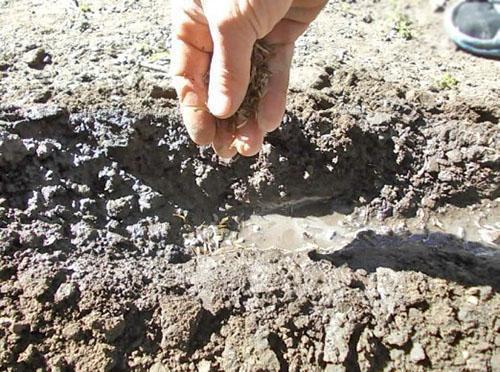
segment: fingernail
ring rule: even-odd
[[[222,118],[226,116],[230,108],[230,103],[229,98],[222,94],[211,94],[213,95],[209,95],[208,106],[209,109],[212,114],[218,117]]]

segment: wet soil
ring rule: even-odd
[[[221,162],[210,148],[197,148],[189,140],[180,120],[173,92],[165,81],[163,56],[152,58],[158,51],[138,56],[123,46],[145,37],[150,45],[168,38],[168,30],[157,25],[148,29],[144,24],[158,18],[156,2],[89,3],[90,10],[65,5],[69,35],[82,32],[90,46],[60,34],[36,23],[32,33],[46,44],[46,51],[28,54],[18,43],[29,2],[0,2],[1,17],[16,16],[18,22],[2,29],[11,41],[3,52],[0,121],[0,369],[17,371],[164,370],[292,371],[303,370],[495,370],[500,363],[500,262],[498,212],[500,181],[499,93],[493,76],[500,66],[490,61],[472,60],[449,47],[446,52],[462,74],[482,70],[474,84],[460,83],[454,88],[437,84],[431,72],[441,55],[422,61],[420,85],[404,74],[397,80],[393,75],[402,70],[411,75],[416,61],[395,63],[385,70],[376,65],[412,49],[432,55],[423,41],[432,38],[422,30],[408,41],[387,30],[391,40],[378,39],[385,25],[366,20],[395,10],[384,4],[334,2],[299,43],[294,71],[302,72],[303,81],[292,84],[287,112],[280,129],[268,135],[263,151],[255,158]],[[356,41],[365,54],[342,60],[329,53],[323,60],[313,59],[317,41],[332,29],[332,20],[341,31],[347,22],[357,26],[352,33],[338,35],[338,48]],[[71,79],[78,69],[64,58],[79,52],[88,65],[87,78]],[[114,40],[111,32],[116,13],[135,20]],[[340,238],[331,226],[338,214],[355,226]],[[274,214],[278,227],[273,245],[273,226],[253,223]],[[123,52],[111,57],[95,46],[103,42]],[[373,63],[373,45],[386,45],[389,51]],[[126,85],[138,76],[130,67],[148,66],[141,81]],[[370,27],[376,42],[362,41],[361,27]],[[407,11],[412,15],[429,4],[411,3]],[[284,228],[307,219],[290,233]],[[438,16],[427,18],[436,31]],[[121,64],[106,66],[109,57]],[[300,239],[286,241],[294,234],[302,234]]]

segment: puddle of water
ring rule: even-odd
[[[493,201],[486,201],[476,206],[465,208],[447,207],[440,211],[425,215],[423,213],[414,218],[406,219],[390,219],[382,222],[375,220],[366,221],[363,211],[358,211],[348,214],[344,212],[333,212],[320,217],[311,216],[299,217],[292,217],[275,211],[260,215],[254,215],[244,222],[239,233],[240,240],[244,242],[246,247],[257,249],[277,249],[290,252],[294,251],[316,249],[332,251],[340,249],[351,242],[361,230],[369,229],[383,235],[393,232],[397,234],[403,233],[428,235],[432,233],[450,234],[466,241],[479,243],[492,248],[499,248],[500,254],[500,199]],[[317,200],[313,203],[322,203],[324,209],[325,204],[331,209],[331,202]],[[289,212],[293,206],[286,206]]]

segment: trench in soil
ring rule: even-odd
[[[161,239],[191,248],[194,253],[209,253],[221,248],[279,249],[287,251],[316,249],[337,250],[347,245],[362,230],[373,230],[381,234],[400,234],[427,237],[439,234],[453,236],[491,248],[498,248],[499,212],[498,203],[494,200],[477,204],[481,191],[493,200],[498,193],[496,163],[483,162],[493,170],[488,181],[462,188],[457,181],[449,182],[437,196],[432,189],[419,191],[411,183],[425,166],[417,156],[429,149],[418,149],[419,138],[412,138],[414,148],[411,155],[401,153],[401,144],[395,144],[394,128],[366,129],[347,115],[340,115],[335,122],[339,133],[325,135],[327,123],[320,114],[308,122],[292,111],[287,114],[283,128],[269,137],[262,153],[255,159],[240,159],[229,165],[219,162],[209,149],[198,149],[191,144],[175,113],[171,117],[157,118],[149,117],[137,118],[124,112],[90,112],[71,115],[62,108],[41,105],[25,109],[11,107],[3,111],[4,128],[14,136],[3,160],[2,191],[10,208],[24,211],[29,217],[62,224],[64,230],[84,220],[93,229],[111,231],[131,238],[135,227],[155,222],[168,224],[168,231]],[[417,205],[428,196],[434,197],[436,206],[450,202],[458,207],[443,208],[440,213],[416,209]],[[407,129],[421,135],[423,118],[417,115]],[[328,113],[331,105],[322,98],[313,97],[313,103]],[[388,190],[392,196],[381,197]]]

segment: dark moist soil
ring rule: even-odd
[[[271,203],[277,204],[310,196],[328,197],[355,205],[368,205],[372,214],[380,218],[415,215],[418,208],[431,209],[447,203],[463,206],[499,196],[498,110],[455,102],[440,103],[439,92],[418,92],[388,83],[369,72],[326,68],[318,89],[293,93],[282,128],[268,136],[264,150],[257,158],[240,159],[229,165],[220,163],[210,149],[197,149],[188,138],[175,109],[164,116],[140,116],[121,111],[70,112],[56,105],[5,106],[0,109],[0,283],[0,369],[29,371],[38,368],[53,370],[226,370],[230,371],[343,370],[494,370],[500,361],[500,256],[490,248],[442,234],[423,236],[404,234],[378,235],[370,231],[360,232],[354,241],[338,252],[284,253],[241,251],[198,256],[183,245],[184,235],[203,223],[215,223],[227,215],[242,218]]]

